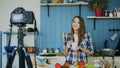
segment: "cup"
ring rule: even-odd
[[[120,17],[120,12],[117,12],[117,17]]]

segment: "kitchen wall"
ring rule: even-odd
[[[118,42],[118,39],[114,42],[111,41],[110,38],[112,36],[113,32],[108,32],[109,28],[119,28],[120,30],[120,19],[97,19],[96,22],[96,28],[94,31],[94,20],[92,19],[87,19],[87,16],[94,16],[94,12],[91,10],[86,6],[81,6],[81,12],[80,11],[80,7],[78,6],[49,6],[49,13],[48,11],[48,7],[46,6],[41,6],[41,11],[40,16],[41,18],[40,23],[41,21],[40,28],[41,29],[40,36],[40,46],[41,50],[40,48],[41,52],[43,48],[60,48],[61,50],[63,49],[63,45],[62,38],[61,36],[62,32],[68,33],[70,32],[71,22],[72,18],[77,15],[83,16],[81,17],[83,17],[85,21],[86,29],[89,33],[90,32],[92,37],[95,50],[102,48],[103,48],[105,39],[109,40],[108,41],[108,46],[109,48],[113,48],[113,50],[116,46]],[[114,0],[116,1],[110,0],[109,0],[108,7],[107,5],[107,10],[113,10],[115,11],[114,7],[120,7],[120,3],[119,5],[120,0]],[[117,32],[119,35],[120,37],[120,33],[118,32]],[[81,13],[81,15],[79,14]]]

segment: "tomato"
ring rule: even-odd
[[[63,65],[69,68],[70,66],[71,65],[67,62],[66,61]]]
[[[62,65],[58,63],[56,63],[55,66],[55,68],[61,68]]]
[[[85,62],[84,61],[80,61],[79,60],[78,65],[85,65]]]

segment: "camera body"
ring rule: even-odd
[[[11,18],[10,19],[11,24],[17,25],[18,24],[33,24],[35,17],[34,19],[34,15],[32,11],[27,11],[21,7],[16,8],[11,14]]]

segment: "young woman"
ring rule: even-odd
[[[66,62],[69,62],[70,64],[74,64],[74,62],[79,61],[83,61],[88,62],[87,57],[92,54],[93,54],[93,46],[91,36],[89,32],[86,32],[85,27],[84,21],[82,17],[78,16],[75,16],[72,21],[71,27],[71,31],[68,37],[70,37],[70,40],[68,41],[67,42],[65,45],[64,53],[66,57]]]

